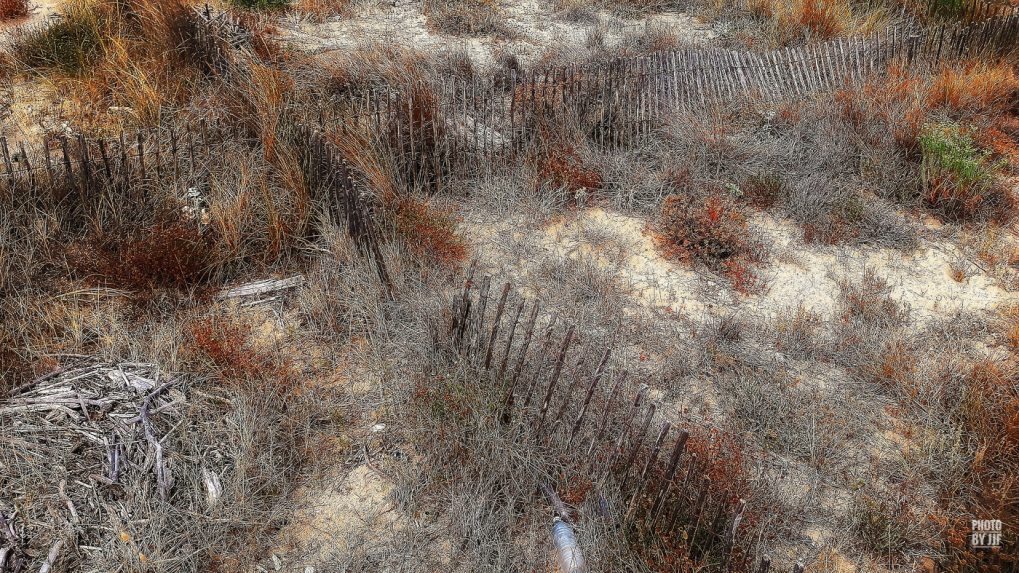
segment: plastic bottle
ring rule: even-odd
[[[557,516],[554,520],[552,530],[553,542],[556,549],[557,558],[560,573],[582,573],[586,572],[584,559],[579,547],[572,527]]]

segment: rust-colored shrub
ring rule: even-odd
[[[658,221],[655,227],[657,246],[664,256],[682,261],[696,261],[729,278],[737,290],[744,293],[755,292],[763,286],[753,267],[763,261],[764,246],[750,238],[749,227],[744,209],[721,191],[716,190],[703,194],[694,193],[667,196],[663,203]]]
[[[736,434],[715,428],[705,430],[698,428],[691,428],[686,451],[696,454],[706,476],[711,479],[712,491],[715,495],[714,499],[733,505],[750,495],[753,485],[752,479],[747,470],[750,460],[743,444]],[[751,516],[744,515],[745,525],[750,526],[753,520]]]
[[[350,9],[350,0],[298,0],[294,6],[294,10],[302,14],[308,15],[316,22],[325,22],[329,17],[346,14]]]
[[[456,269],[467,259],[467,244],[457,232],[456,219],[450,212],[435,208],[425,201],[420,201],[410,197],[400,197],[395,199],[391,207],[396,232],[413,254],[431,263],[447,269]]]
[[[973,138],[978,147],[988,151],[992,160],[1001,163],[1002,167],[1012,171],[1019,170],[1019,129],[1015,129],[1012,133],[1009,133],[1010,122],[1015,119],[1009,116],[999,120],[996,124],[984,129],[978,129],[974,131]]]
[[[784,182],[780,176],[772,174],[756,174],[746,178],[739,186],[750,204],[759,209],[770,209],[786,197],[787,193]]]
[[[69,261],[72,268],[109,286],[141,292],[157,288],[185,289],[203,283],[213,266],[215,241],[210,232],[202,232],[195,223],[177,220],[165,220],[151,225],[133,229],[121,229],[96,237],[91,237],[69,248]]]
[[[911,387],[912,377],[916,370],[917,357],[906,344],[899,340],[893,340],[885,345],[875,362],[864,364],[861,368],[866,378],[889,392],[902,391],[908,394],[913,391]]]
[[[18,18],[22,18],[28,15],[28,0],[0,0],[0,21],[12,20]]]
[[[942,563],[944,571],[1005,571],[1009,565],[1014,565],[1016,541],[1003,535],[1002,555],[1006,557],[999,570],[994,563],[996,559],[991,552],[971,548],[969,544],[970,519],[1001,519],[1007,526],[1019,522],[1019,507],[1014,503],[1019,491],[1019,483],[1014,476],[1019,475],[1019,396],[1015,384],[1015,368],[1003,362],[980,360],[971,365],[969,372],[962,379],[962,395],[945,405],[954,412],[964,436],[974,450],[974,455],[965,478],[968,483],[964,491],[973,491],[975,495],[960,499],[967,513],[954,519],[952,525],[945,533],[948,552]]]
[[[219,380],[227,384],[236,385],[253,382],[257,385],[269,384],[288,393],[294,390],[297,382],[295,375],[296,370],[291,360],[259,347],[255,339],[252,325],[246,322],[223,319],[204,318],[193,323],[189,329],[191,346],[196,358],[210,366]]]
[[[583,161],[578,152],[573,147],[564,147],[560,148],[552,147],[538,158],[538,171],[536,187],[540,188],[547,183],[558,189],[563,189],[572,197],[583,191],[589,191],[601,189],[604,182],[600,172]]]

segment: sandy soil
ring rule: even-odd
[[[296,549],[306,562],[320,562],[350,554],[369,535],[386,528],[398,526],[400,515],[389,498],[393,488],[389,480],[366,465],[359,465],[346,475],[327,479],[326,487],[306,491],[299,494],[304,500],[293,521],[294,526],[289,529],[288,536],[296,545]]]
[[[714,37],[715,33],[710,27],[693,17],[679,12],[664,12],[639,20],[623,19],[602,11],[596,13],[592,22],[570,22],[561,18],[544,2],[537,0],[515,0],[502,3],[508,33],[506,37],[486,36],[474,38],[458,38],[438,34],[429,28],[427,19],[421,10],[421,3],[404,1],[379,3],[359,7],[351,18],[337,17],[323,23],[316,23],[297,14],[286,17],[279,25],[284,37],[300,48],[315,53],[324,53],[349,49],[360,44],[382,42],[399,44],[421,50],[431,50],[464,47],[477,65],[484,67],[493,63],[499,50],[504,50],[515,55],[525,63],[532,62],[549,49],[568,50],[582,47],[593,30],[602,30],[607,47],[619,43],[627,34],[639,32],[648,26],[674,32],[680,39],[690,42],[704,41]]]
[[[0,81],[0,135],[16,141],[20,140],[33,143],[60,117],[57,93],[48,82],[40,80],[27,80],[5,85]],[[19,29],[42,24],[49,19],[57,17],[62,0],[33,0],[30,4],[30,12],[28,18],[0,24],[0,43],[6,42]]]
[[[642,219],[598,208],[587,210],[547,226],[540,238],[528,238],[521,221],[509,222],[504,229],[469,228],[485,260],[513,260],[495,251],[505,250],[505,231],[528,244],[517,244],[517,250],[534,249],[534,258],[549,257],[591,261],[612,276],[622,291],[629,293],[635,303],[687,314],[696,319],[706,318],[714,308],[727,308],[755,318],[772,319],[800,307],[828,318],[836,311],[840,282],[858,283],[868,269],[887,282],[891,297],[908,309],[917,326],[960,312],[986,311],[1014,301],[1016,297],[1000,287],[995,279],[967,260],[959,249],[950,243],[926,241],[912,254],[888,249],[803,244],[801,230],[793,223],[765,215],[756,215],[751,223],[770,248],[772,262],[760,272],[768,287],[762,294],[746,296],[733,292],[725,280],[665,259],[658,253]],[[525,279],[533,272],[525,264],[501,270]],[[960,282],[953,276],[953,265],[968,270]]]
[[[874,248],[804,244],[801,229],[792,222],[761,213],[751,219],[752,230],[769,246],[771,262],[760,272],[768,287],[762,294],[746,296],[735,293],[724,279],[665,259],[657,252],[644,219],[601,208],[591,208],[573,213],[544,225],[535,225],[533,215],[513,214],[508,221],[468,220],[464,226],[482,261],[499,261],[485,271],[540,290],[540,269],[550,261],[575,260],[599,269],[630,305],[628,311],[656,310],[682,314],[695,323],[705,323],[721,315],[736,313],[752,322],[791,316],[799,306],[829,320],[838,310],[840,281],[858,285],[868,268],[887,283],[890,297],[907,309],[912,330],[961,313],[982,313],[1015,302],[1015,297],[950,242],[926,240],[913,252]],[[797,460],[781,458],[772,461],[782,466],[782,500],[811,509],[813,523],[802,540],[790,540],[788,560],[801,558],[804,545],[823,553],[815,571],[884,571],[879,563],[850,560],[832,520],[845,519],[852,494],[851,481],[821,479],[820,473]],[[908,457],[915,448],[914,437],[922,430],[872,404],[875,414],[848,447],[845,459],[837,463],[850,475],[883,482],[883,473],[874,470]],[[698,378],[685,383],[679,398],[653,391],[652,398],[663,402],[663,412],[684,412],[684,417],[725,418],[724,397],[711,381]],[[849,375],[835,366],[803,363],[802,379],[838,408],[852,408],[852,403],[837,399],[850,390],[837,388]],[[798,371],[802,365],[789,363],[788,368]],[[965,269],[961,277],[952,270]]]

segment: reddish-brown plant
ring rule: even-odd
[[[736,289],[743,293],[756,292],[764,286],[753,268],[763,261],[764,247],[751,238],[747,218],[743,208],[720,190],[715,190],[704,194],[691,193],[670,195],[663,202],[659,219],[655,228],[658,248],[666,257],[683,261],[696,261],[728,277]]]
[[[217,378],[222,382],[232,385],[240,385],[249,383],[262,384],[269,384],[288,393],[292,392],[296,386],[295,368],[292,361],[269,350],[260,347],[255,339],[252,325],[246,322],[221,319],[206,318],[197,321],[190,326],[190,335],[191,345],[196,357],[211,366]]]
[[[540,188],[547,184],[555,188],[565,190],[571,198],[583,191],[592,191],[601,189],[604,183],[603,178],[600,172],[586,163],[575,149],[571,147],[552,147],[538,159],[538,171],[536,187]]]
[[[171,288],[184,289],[203,283],[214,263],[214,240],[210,232],[202,232],[194,221],[166,220],[155,224],[89,238],[69,249],[71,267],[105,285],[141,292],[157,288]]]
[[[0,0],[0,21],[3,21],[26,17],[28,14],[29,5],[27,0]]]
[[[391,207],[396,232],[413,254],[431,263],[447,269],[456,269],[467,259],[467,245],[463,238],[458,234],[456,220],[452,213],[432,206],[427,202],[408,197],[395,198]]]

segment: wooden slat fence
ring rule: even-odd
[[[398,173],[406,185],[437,186],[445,175],[488,172],[505,160],[515,161],[561,143],[549,137],[566,126],[587,131],[583,134],[601,148],[614,148],[648,135],[662,126],[666,116],[678,110],[695,113],[722,103],[755,101],[778,102],[831,92],[857,84],[887,69],[888,64],[897,60],[914,69],[933,69],[942,64],[973,56],[1014,58],[1019,38],[1019,8],[1011,8],[971,24],[953,23],[917,30],[890,28],[865,37],[838,38],[828,42],[763,52],[738,51],[709,47],[691,47],[599,64],[567,66],[505,75],[483,81],[443,78],[441,83],[419,82],[402,88],[378,88],[363,95],[356,105],[325,123],[380,134],[396,161]]]
[[[77,189],[82,192],[109,187],[120,187],[170,179],[183,182],[199,177],[215,154],[214,150],[225,138],[219,123],[200,122],[195,128],[138,131],[132,134],[121,133],[118,138],[88,138],[80,134],[69,136],[45,136],[36,142],[13,141],[0,136],[0,189],[27,189],[34,192],[57,187]]]
[[[538,302],[509,303],[510,283],[494,290],[489,275],[475,282],[473,266],[462,292],[453,299],[448,342],[462,358],[486,373],[488,383],[502,390],[497,415],[504,425],[523,424],[530,427],[539,442],[566,444],[566,448],[586,453],[586,471],[598,494],[611,489],[623,503],[605,511],[602,517],[644,538],[678,535],[687,540],[682,549],[695,559],[710,554],[725,567],[738,546],[745,543],[739,525],[747,503],[727,496],[727,484],[713,484],[705,471],[707,461],[686,450],[689,434],[664,418],[643,384],[637,390],[627,383],[627,372],[619,372],[610,364],[611,348],[577,350],[575,327],[541,319]]]
[[[335,221],[345,224],[348,234],[352,238],[360,253],[373,262],[386,293],[391,297],[393,285],[382,255],[375,219],[372,215],[373,205],[367,196],[362,193],[363,187],[356,184],[351,169],[343,157],[320,131],[302,124],[299,128],[299,136],[304,143],[300,145],[302,166],[317,203],[326,207]]]
[[[612,347],[579,349],[575,327],[544,316],[538,302],[512,296],[512,284],[495,285],[491,276],[478,277],[472,264],[462,290],[451,301],[449,330],[440,335],[461,359],[484,374],[478,378],[480,384],[490,384],[497,392],[493,414],[506,428],[528,427],[539,444],[553,444],[581,453],[581,473],[589,476],[596,500],[587,519],[596,518],[626,529],[630,539],[643,544],[665,539],[684,539],[680,547],[667,545],[696,562],[708,556],[711,571],[749,570],[758,573],[778,571],[767,554],[759,553],[751,533],[740,528],[749,510],[760,515],[768,508],[748,508],[746,500],[734,498],[726,483],[714,483],[706,471],[712,460],[700,458],[691,449],[688,431],[675,427],[649,397],[648,386],[628,383],[627,372],[612,365]],[[1005,567],[1009,562],[999,552],[988,554],[984,563]],[[535,488],[562,492],[575,483],[535,484]],[[564,506],[559,495],[551,495],[554,510],[561,516]],[[604,493],[611,490],[622,503],[610,508]],[[805,572],[801,561],[792,567],[792,573]]]

